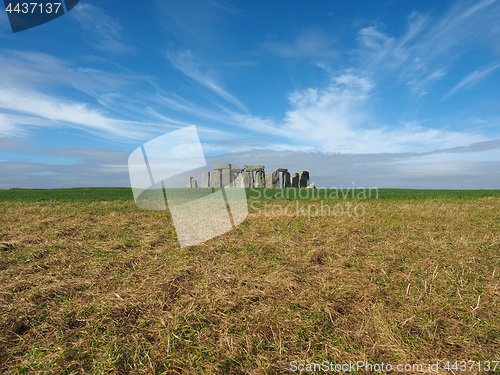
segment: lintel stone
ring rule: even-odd
[[[214,170],[219,169],[231,169],[231,164],[212,164],[212,167]]]
[[[264,165],[244,165],[244,169],[247,171],[264,171]]]

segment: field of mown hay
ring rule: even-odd
[[[265,374],[290,373],[291,362],[306,363],[365,361],[371,363],[423,363],[461,360],[500,361],[500,196],[496,193],[489,196],[406,195],[367,200],[299,199],[300,208],[322,203],[333,206],[349,204],[362,205],[363,215],[304,215],[304,211],[280,211],[290,200],[253,201],[251,212],[245,222],[234,230],[202,244],[180,249],[167,212],[139,210],[131,199],[112,199],[96,201],[75,194],[72,199],[16,199],[13,191],[0,197],[0,373],[68,373]],[[260,208],[265,202],[274,210],[268,215]]]

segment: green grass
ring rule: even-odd
[[[104,201],[127,200],[133,200],[132,190],[129,188],[121,188],[117,187],[109,188],[100,188],[81,188],[59,189],[22,189],[0,190],[0,201],[38,202],[45,201]]]
[[[253,188],[246,190],[248,199],[284,199],[293,200],[322,199],[326,198],[347,200],[358,199],[395,199],[459,198],[500,197],[500,189],[496,190],[428,190],[406,189],[378,189],[374,188],[356,189],[347,188],[343,189],[275,189]],[[132,189],[116,187],[114,188],[82,188],[60,189],[32,189],[0,190],[0,201],[40,202],[45,201],[100,201],[133,200]],[[174,194],[183,194],[187,191],[193,194],[202,196],[208,194],[212,189],[167,189]]]

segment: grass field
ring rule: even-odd
[[[306,363],[365,361],[371,364],[424,364],[440,362],[438,373],[478,373],[478,362],[490,361],[490,373],[500,373],[500,364],[492,371],[500,356],[500,190],[473,191],[380,189],[372,199],[331,198],[328,190],[317,196],[285,198],[281,189],[268,192],[266,199],[256,190],[250,192],[250,215],[238,228],[202,244],[180,249],[168,211],[144,211],[135,206],[130,189],[93,188],[60,190],[0,190],[0,373],[76,373],[257,374],[291,373],[291,362]],[[341,210],[323,211],[309,209],[320,205],[332,207],[359,207],[358,211]],[[464,372],[452,367],[454,361],[477,361]],[[284,210],[292,203],[303,209]],[[358,372],[385,373],[363,369]],[[415,369],[404,373],[424,373]]]

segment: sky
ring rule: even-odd
[[[291,173],[306,169],[317,187],[353,187],[457,189],[500,189],[500,0],[461,1],[303,1],[153,0],[140,2],[121,0],[83,0],[64,16],[29,30],[12,33],[4,7],[0,12],[0,189],[100,186],[130,186],[127,163],[130,153],[145,142],[175,130],[196,124],[208,163],[265,164],[267,174],[277,168],[288,168]]]

